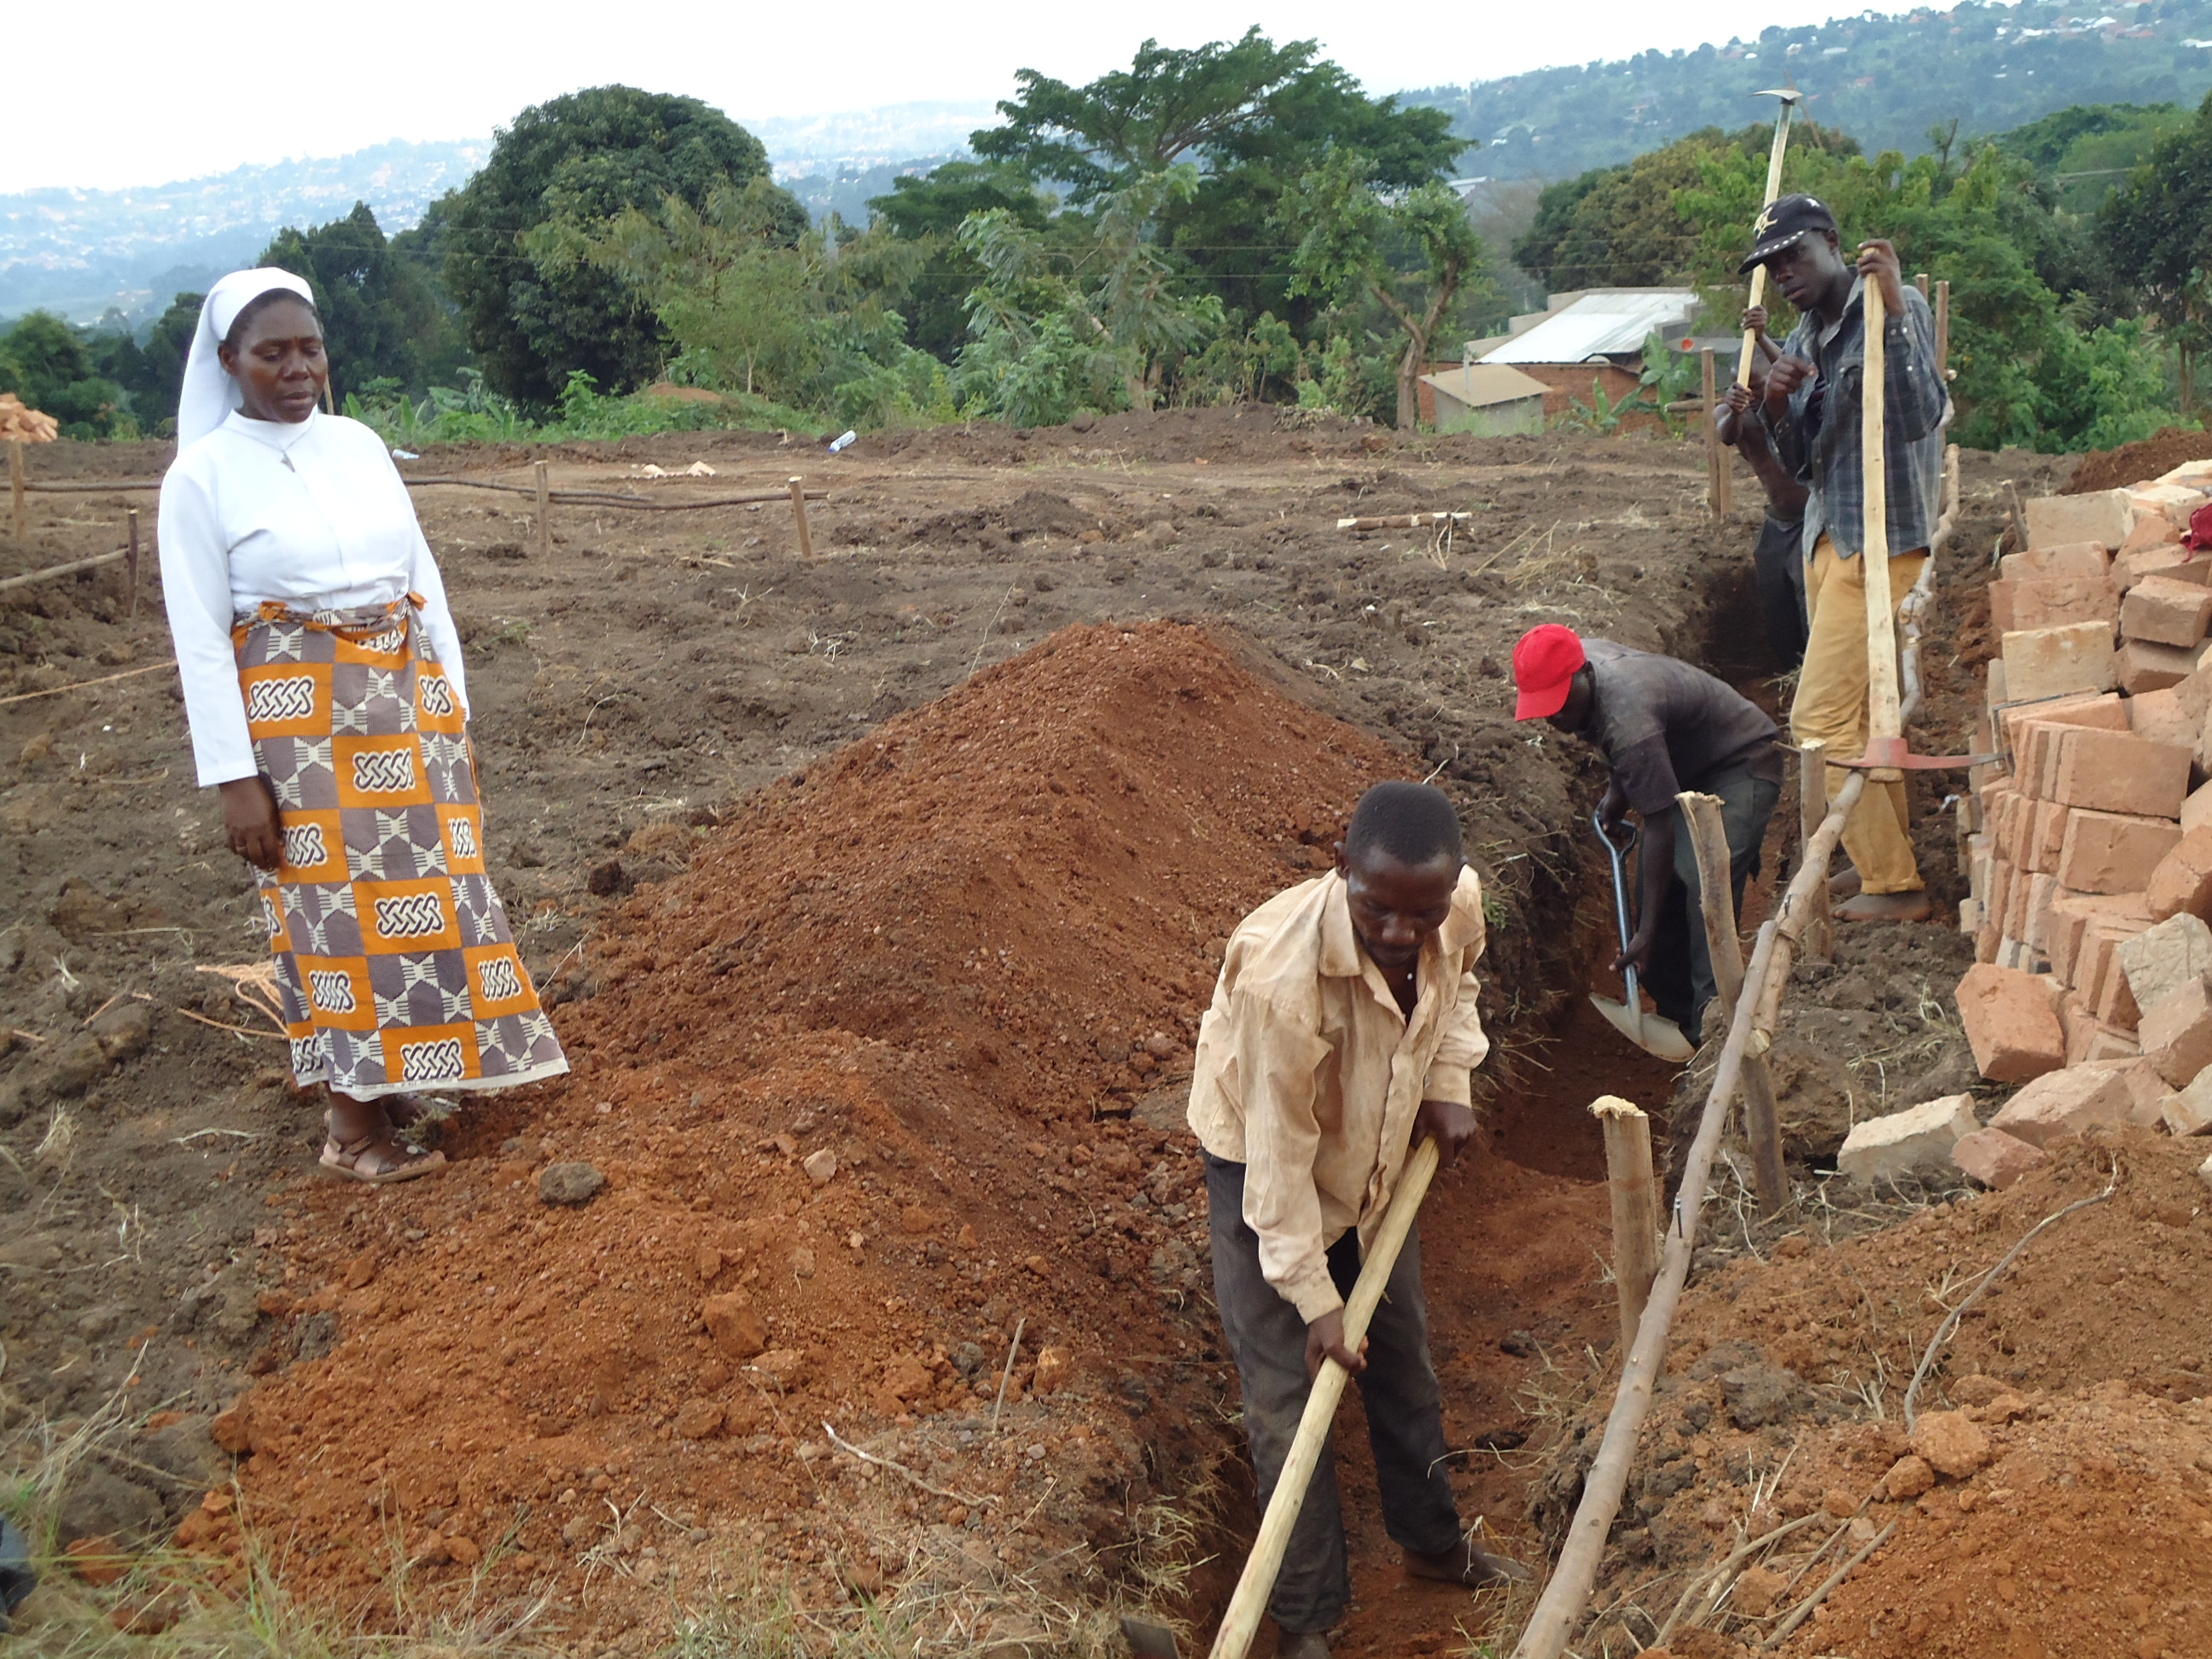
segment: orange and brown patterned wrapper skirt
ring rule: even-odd
[[[507,1087],[566,1073],[568,1063],[514,945],[507,915],[486,872],[481,805],[460,702],[418,623],[418,599],[310,615],[270,602],[233,629],[248,724],[260,770],[275,793],[283,835],[281,866],[259,876],[260,900],[278,971],[295,1079],[367,1099],[398,1091]]]

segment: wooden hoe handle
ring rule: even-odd
[[[1325,1360],[1314,1381],[1297,1433],[1211,1651],[1211,1659],[1244,1659],[1274,1583],[1308,1486],[1329,1432],[1349,1375],[1334,1359]],[[1344,1314],[1344,1344],[1348,1350],[1358,1351],[1439,1163],[1437,1142],[1428,1138],[1414,1147],[1406,1163],[1397,1190],[1367,1255]]]

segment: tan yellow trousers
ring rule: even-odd
[[[1808,572],[1808,640],[1790,720],[1796,742],[1823,741],[1828,756],[1853,759],[1864,753],[1868,737],[1869,679],[1863,557],[1840,558],[1829,538],[1823,534],[1817,542]],[[1881,894],[1920,890],[1923,885],[1911,843],[1905,786],[1870,783],[1846,823],[1843,840],[1866,893]],[[1928,554],[1923,550],[1892,556],[1888,566],[1893,600],[1899,603],[1922,574]],[[1849,775],[1844,768],[1826,768],[1828,792],[1832,799]]]

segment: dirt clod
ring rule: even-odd
[[[588,1204],[606,1185],[606,1177],[596,1166],[586,1162],[563,1162],[549,1164],[538,1174],[538,1194],[542,1201],[550,1206],[574,1206]]]

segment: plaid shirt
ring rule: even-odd
[[[1784,354],[1812,362],[1818,372],[1791,393],[1787,418],[1778,422],[1760,404],[1760,416],[1785,467],[1809,485],[1801,545],[1809,559],[1821,534],[1829,535],[1840,557],[1863,551],[1864,502],[1861,385],[1864,343],[1863,278],[1855,279],[1840,319],[1824,332],[1816,316],[1804,316],[1784,345]],[[1933,313],[1916,287],[1905,286],[1905,312],[1885,317],[1885,399],[1888,549],[1896,555],[1928,547],[1940,514],[1944,426],[1952,413],[1948,392],[1936,367]]]

